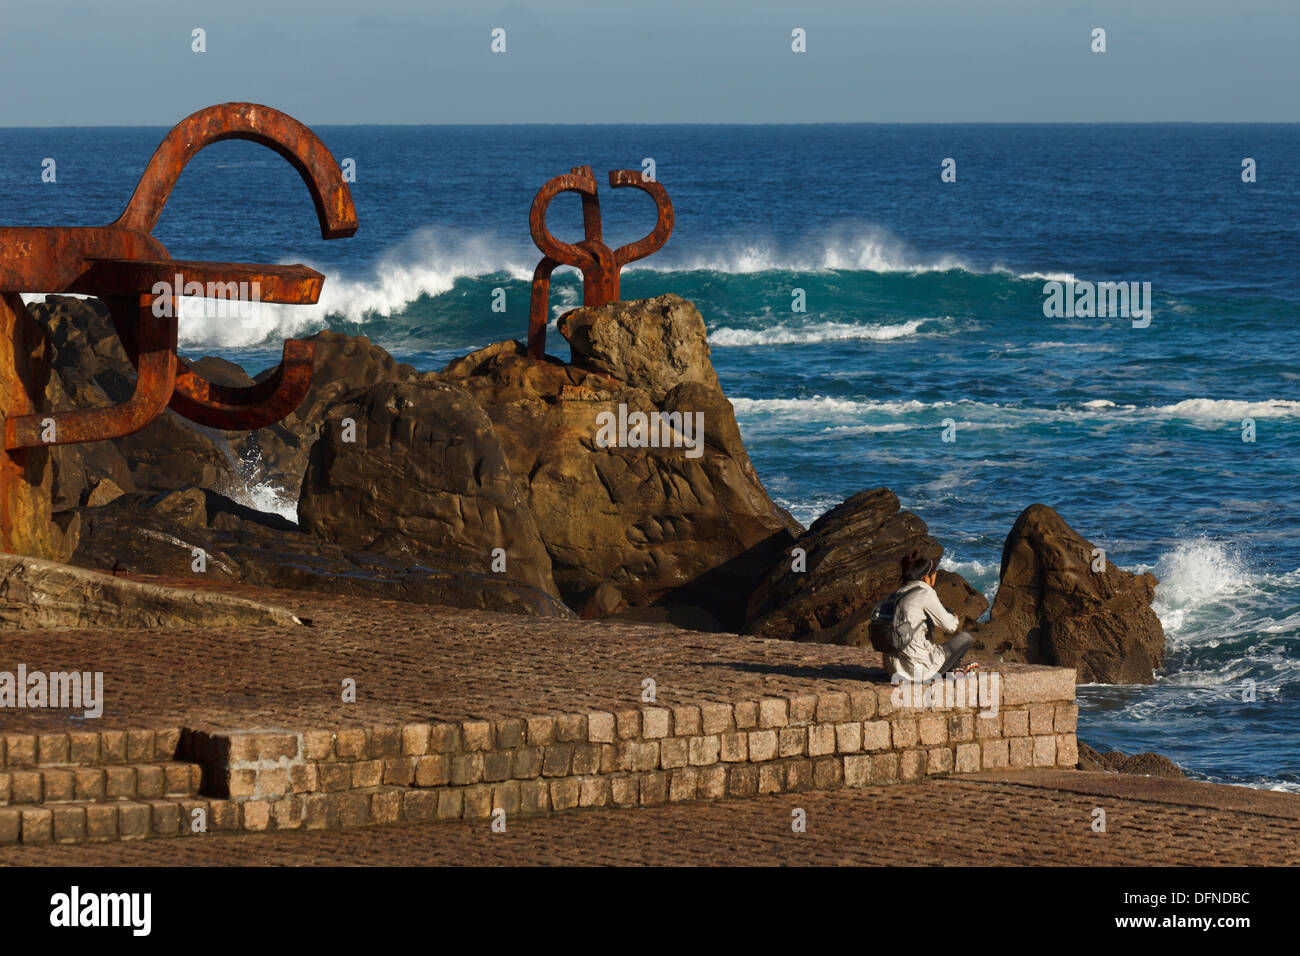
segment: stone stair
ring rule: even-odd
[[[1035,767],[1073,767],[1077,762],[1074,674],[1070,670],[1019,665],[1001,672],[997,707],[966,703],[901,706],[892,686],[865,683],[852,692],[788,693],[736,701],[713,700],[508,718],[291,729],[81,731],[43,734],[0,734],[0,844],[123,840],[243,831],[326,829],[560,812],[583,807],[627,807],[901,783],[932,776]]]

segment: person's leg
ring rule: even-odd
[[[942,675],[950,671],[960,660],[968,650],[973,642],[973,637],[967,632],[963,631],[956,634],[942,645],[945,655],[945,660],[938,673]]]

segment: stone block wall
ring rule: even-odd
[[[1064,669],[1018,666],[1001,671],[997,706],[900,707],[894,686],[865,683],[850,691],[776,693],[751,699],[678,701],[509,718],[297,729],[215,730],[173,729],[0,735],[0,843],[90,842],[216,832],[338,828],[442,820],[486,820],[502,809],[507,817],[606,806],[627,807],[902,783],[930,776],[1033,767],[1073,768],[1077,763],[1074,674]]]

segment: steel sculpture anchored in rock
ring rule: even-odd
[[[648,193],[656,203],[657,220],[653,231],[641,239],[612,250],[604,243],[596,181],[589,166],[581,166],[549,180],[538,192],[531,207],[529,221],[532,238],[544,256],[535,269],[531,292],[528,339],[528,354],[537,360],[544,356],[551,274],[558,265],[573,265],[583,273],[583,305],[600,306],[619,299],[620,269],[629,262],[646,257],[663,246],[672,232],[674,221],[673,208],[666,191],[656,180],[646,180],[640,170],[613,170],[608,173],[611,188],[633,187]],[[585,238],[575,245],[555,239],[546,226],[546,214],[550,201],[563,192],[577,192],[581,195]]]
[[[315,304],[319,299],[324,277],[308,267],[175,260],[151,233],[183,168],[198,151],[215,142],[240,138],[265,145],[280,154],[299,172],[314,201],[323,239],[351,237],[358,227],[354,205],[336,160],[309,128],[277,110],[250,103],[228,103],[199,111],[172,128],[155,152],[120,218],[103,227],[0,227],[0,419],[3,423],[4,454],[0,456],[0,550],[42,556],[51,552],[49,446],[114,439],[141,430],[169,408],[198,424],[225,430],[250,430],[277,422],[296,408],[310,386],[315,344],[306,340],[286,340],[281,364],[259,384],[230,388],[204,380],[177,353],[177,300],[199,284],[207,296],[227,297],[230,288],[254,289],[259,303]],[[137,371],[134,393],[123,403],[106,407],[60,411],[44,409],[44,390],[50,374],[48,343],[24,306],[19,293],[80,293],[100,298],[108,307],[119,339]]]

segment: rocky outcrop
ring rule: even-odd
[[[140,432],[109,441],[60,446],[49,450],[54,467],[53,511],[58,512],[84,505],[89,491],[106,478],[129,493],[167,491],[190,486],[203,487],[251,503],[248,488],[262,485],[289,503],[295,500],[326,409],[380,381],[398,381],[415,373],[366,339],[323,330],[315,335],[316,352],[311,389],[299,407],[282,421],[252,432],[224,432],[199,425],[168,410]],[[61,409],[105,406],[125,400],[134,388],[135,372],[122,347],[105,306],[97,300],[52,295],[28,307],[38,325],[45,330],[53,349],[53,374],[45,391],[48,408]],[[217,384],[245,387],[265,379],[273,371],[270,367],[252,378],[235,363],[209,356],[192,363],[197,372]]]
[[[406,383],[380,382],[352,400],[333,405],[325,415],[320,437],[313,446],[299,500],[299,519],[302,531],[349,549],[399,557],[427,559],[487,574],[497,572],[506,580],[528,585],[558,597],[551,571],[551,562],[532,514],[522,497],[492,423],[465,389],[427,376]]]
[[[1127,755],[1120,752],[1100,753],[1081,741],[1077,743],[1079,760],[1078,769],[1088,771],[1100,771],[1163,777],[1181,778],[1186,776],[1182,769],[1167,757],[1153,752],[1146,752],[1133,755]]]
[[[937,563],[943,550],[917,515],[901,509],[898,498],[887,487],[857,493],[825,514],[796,539],[772,567],[750,597],[746,615],[746,632],[770,638],[862,645],[867,644],[866,623],[874,604],[902,585],[900,561],[916,549]],[[968,626],[987,609],[987,601],[958,575],[941,570],[936,590],[947,608]]]
[[[1052,508],[1036,503],[1020,514],[1003,548],[1000,581],[988,621],[980,626],[975,636],[983,656],[1075,668],[1078,682],[1150,684],[1164,654],[1165,639],[1162,627],[1151,606],[1157,579],[1149,573],[1137,574],[1122,571],[1107,559],[1102,566],[1092,544],[1075,532]]]
[[[233,450],[222,433],[195,423],[168,410],[139,431],[113,440],[52,447],[51,457],[55,466],[54,511],[65,511],[83,503],[93,487],[105,478],[129,492],[145,492],[197,485],[231,494],[242,494],[243,485]],[[93,299],[76,299],[60,295],[48,295],[43,303],[32,303],[29,310],[51,340],[55,357],[45,399],[52,410],[108,406],[125,401],[135,390],[135,373],[103,303]],[[202,368],[217,381],[248,384],[237,365],[206,358]]]
[[[398,363],[391,355],[362,336],[350,336],[324,329],[310,337],[316,344],[311,385],[305,398],[294,411],[277,423],[251,432],[229,434],[230,445],[241,463],[243,476],[248,483],[269,486],[289,502],[297,499],[312,448],[320,434],[327,410],[345,400],[368,391],[375,383],[401,381],[416,373],[411,366]],[[266,369],[250,381],[262,381],[272,370]]]
[[[801,526],[768,498],[744,449],[732,408],[712,375],[703,321],[690,303],[674,295],[569,312],[562,325],[572,336],[573,364],[531,360],[519,342],[502,342],[455,360],[440,378],[464,387],[491,419],[552,562],[554,580],[569,605],[592,613],[623,606],[670,605],[702,608],[730,629],[742,623],[746,595]],[[685,368],[688,381],[673,380]]]
[[[137,493],[123,494],[102,507],[77,509],[82,531],[71,563],[87,568],[340,594],[352,594],[447,606],[569,618],[575,614],[547,591],[506,579],[450,555],[435,559],[428,555],[397,556],[347,548],[308,534],[284,518],[255,511],[207,489],[190,488],[152,495]]]
[[[141,431],[114,440],[62,446],[51,449],[55,466],[54,511],[61,511],[82,504],[92,487],[106,477],[127,491],[159,491],[194,485],[233,494],[242,491],[237,460],[224,435],[167,410]],[[45,330],[54,348],[53,374],[46,392],[48,407],[57,410],[106,406],[124,401],[134,392],[135,372],[119,340],[106,307],[98,301],[51,295],[43,302],[28,306],[34,318]],[[206,368],[213,369],[217,360],[208,360]]]
[[[655,298],[629,302],[615,302],[598,309],[575,309],[563,315],[556,325],[570,344],[573,362],[585,368],[606,373],[616,379],[644,389],[652,401],[660,404],[677,385],[694,383],[719,391],[720,386],[711,361],[705,324],[699,312],[690,302],[676,295],[664,295]]]
[[[292,613],[284,609],[228,595],[142,583],[35,558],[0,554],[0,628],[112,627],[119,628],[144,628],[296,625],[301,623]]]

